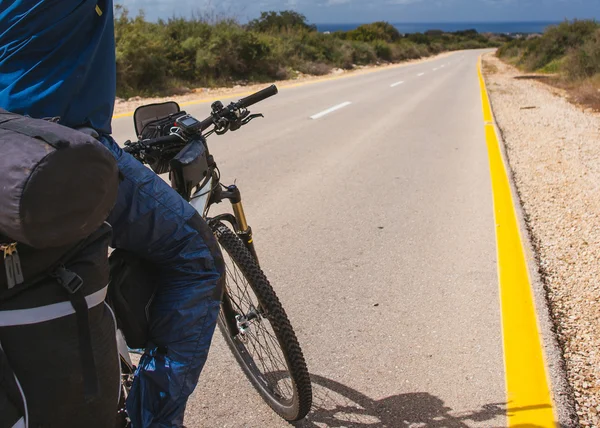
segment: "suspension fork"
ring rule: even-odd
[[[248,225],[243,206],[239,189],[236,185],[227,186],[227,191],[222,192],[222,197],[230,200],[235,218],[238,226],[237,234],[257,263],[259,262],[254,245],[251,227]]]

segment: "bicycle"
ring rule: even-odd
[[[179,108],[175,101],[145,106],[136,109],[134,123],[139,142],[125,142],[125,150],[141,162],[148,165],[158,174],[169,173],[172,187],[202,215],[214,233],[226,259],[226,284],[217,324],[226,342],[248,379],[264,400],[279,416],[288,421],[298,421],[306,416],[312,406],[312,386],[303,354],[291,324],[278,298],[260,266],[253,240],[252,231],[245,216],[240,191],[235,184],[226,186],[220,182],[220,173],[214,158],[210,155],[206,139],[213,133],[218,135],[237,130],[263,114],[250,114],[249,107],[278,93],[277,86],[273,85],[225,107],[219,100],[211,104],[211,115],[203,121],[199,121]],[[122,397],[118,413],[124,427],[129,424],[124,404],[136,370],[121,331],[116,331],[122,367]],[[230,200],[232,212],[209,217],[210,207],[225,200]],[[154,138],[141,138],[150,134]]]

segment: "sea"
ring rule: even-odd
[[[391,23],[401,34],[418,33],[423,33],[429,30],[441,30],[445,32],[453,32],[474,29],[481,33],[509,34],[524,33],[528,34],[537,33],[543,33],[548,26],[559,24],[561,22],[464,22],[424,23]],[[348,31],[358,27],[361,23],[347,24],[324,24],[316,24],[318,31],[323,32]]]

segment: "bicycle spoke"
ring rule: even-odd
[[[271,363],[272,367],[277,367],[277,365],[274,360],[275,357],[271,351],[270,353],[270,348],[265,346],[261,343],[260,338],[256,335],[252,334],[252,332],[249,332],[250,335],[255,338],[257,342],[261,349],[263,349],[266,353],[268,358]],[[282,362],[282,364],[285,368],[285,363]],[[261,358],[263,354],[261,352]]]
[[[244,284],[243,291],[239,288],[239,284],[236,280],[236,285],[242,292],[243,295],[248,297],[248,300],[252,302],[252,299],[249,292],[249,285],[235,263],[232,263],[234,270],[236,274],[236,278],[240,278],[240,279]]]
[[[271,356],[278,360],[281,364],[282,368],[278,370],[279,372],[283,371],[287,373],[287,364],[284,357],[277,351],[280,350],[280,346],[278,342],[273,340],[270,335],[266,327],[262,326],[263,328],[259,331],[262,331],[264,337],[266,342],[270,341],[276,351],[275,352],[277,355],[270,353],[269,356],[270,360],[273,362]],[[278,385],[283,382],[290,394],[293,395],[293,390],[292,385],[287,383],[287,376],[280,379],[279,378]],[[267,345],[268,349],[272,349]],[[265,335],[267,332],[269,335]]]
[[[284,361],[280,355],[275,355],[272,351],[270,346],[266,346],[262,344],[258,334],[254,335],[255,334],[250,333],[251,336],[255,338],[258,344],[266,353],[270,363],[271,363],[271,370],[268,370],[263,362],[262,353],[260,353],[261,357],[261,363],[265,369],[265,375],[273,381],[269,383],[273,383],[278,387],[282,380],[287,390],[289,391],[290,395],[293,395],[293,390],[291,386],[286,382],[285,383],[285,378],[278,379],[274,377],[274,373],[278,373],[282,371],[287,372],[287,365]],[[279,344],[272,343],[275,345],[275,349],[279,349]],[[264,326],[263,329],[263,337],[265,337],[264,334]],[[254,345],[252,346],[256,349]]]
[[[238,308],[242,314],[245,314],[247,311],[238,305],[237,301],[243,301],[246,296],[249,303],[248,311],[254,306],[254,302],[249,294],[247,281],[243,277],[239,271],[235,263],[231,263],[234,268],[234,272],[232,275],[231,270],[226,263],[226,268],[230,278],[232,278],[238,291],[235,297],[238,299],[231,299],[236,301],[235,303]],[[241,281],[246,282],[243,288],[239,285]],[[233,288],[229,286],[230,292],[233,292]]]

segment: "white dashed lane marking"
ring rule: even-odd
[[[335,111],[345,107],[351,104],[351,102],[345,102],[340,104],[339,104],[312,116],[311,115],[311,119],[318,119],[322,117]]]

